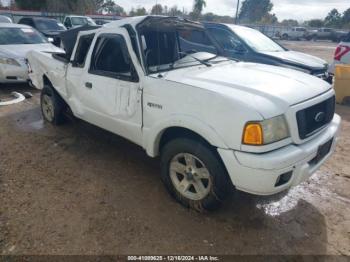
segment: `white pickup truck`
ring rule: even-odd
[[[304,181],[319,168],[334,150],[341,119],[335,112],[334,90],[324,81],[301,72],[279,67],[234,61],[215,55],[216,47],[202,26],[196,23],[172,17],[147,16],[119,20],[97,29],[80,32],[73,50],[66,43],[67,57],[37,52],[28,54],[31,80],[36,87],[42,89],[41,106],[44,119],[54,124],[62,123],[66,112],[70,111],[76,117],[119,135],[143,147],[150,157],[161,156],[161,177],[170,193],[185,206],[201,210],[214,210],[235,189],[259,195],[271,195],[295,186]]]

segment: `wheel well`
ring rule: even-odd
[[[44,86],[46,85],[50,86],[55,95],[58,96],[62,103],[64,104],[65,108],[66,108],[70,109],[69,105],[68,105],[58,92],[56,91],[52,83],[49,78],[45,75],[43,75],[43,82]]]
[[[48,85],[52,87],[53,87],[52,83],[51,82],[47,76],[45,75],[43,75],[43,82],[44,86],[47,85]]]
[[[160,139],[159,146],[159,152],[161,152],[163,147],[169,142],[174,139],[181,138],[188,138],[199,142],[203,144],[209,148],[214,154],[217,159],[222,165],[226,172],[226,175],[228,175],[228,172],[226,167],[215,146],[211,145],[207,140],[200,135],[193,131],[182,127],[170,127],[165,130],[162,135]],[[230,178],[229,180],[231,182],[232,182]],[[232,186],[234,186],[233,183]]]
[[[159,144],[159,151],[160,153],[165,144],[174,139],[181,138],[189,138],[191,139],[202,143],[213,149],[215,149],[215,147],[210,144],[207,140],[200,135],[188,129],[180,127],[170,127],[165,130],[161,136]]]

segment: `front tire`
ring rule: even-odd
[[[64,123],[65,118],[63,113],[64,109],[64,104],[62,100],[55,92],[50,86],[44,86],[44,87],[41,93],[41,109],[44,120],[54,125],[59,125],[63,123]]]
[[[183,205],[200,211],[218,209],[222,203],[229,195],[233,191],[233,187],[226,170],[221,161],[211,148],[203,143],[185,138],[179,138],[169,142],[163,147],[161,155],[162,179],[167,189],[173,197]]]

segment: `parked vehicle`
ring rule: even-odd
[[[304,27],[291,27],[293,28],[289,28],[281,32],[280,33],[281,39],[288,40],[298,40],[305,39],[307,35],[307,29]]]
[[[329,28],[319,28],[321,29],[313,30],[309,31],[307,37],[308,40],[314,40],[312,41],[323,40],[330,40],[334,42],[340,42],[344,36],[345,37],[347,34],[347,32],[338,30],[336,30]]]
[[[335,51],[334,57],[334,61],[333,62],[329,68],[329,73],[333,75],[334,75],[335,68],[337,64],[350,64],[350,34],[349,32],[347,36],[343,38],[343,40],[337,47]]]
[[[9,83],[28,82],[28,69],[25,58],[28,51],[33,50],[43,52],[60,53],[64,51],[49,43],[38,31],[26,25],[13,24],[7,23],[0,23],[0,83]]]
[[[48,40],[50,42],[59,47],[60,47],[61,41],[60,37],[60,33],[66,30],[67,30],[64,25],[55,19],[40,17],[25,17],[21,19],[20,19],[18,23],[20,24],[24,24],[32,27],[43,34]]]
[[[0,23],[13,23],[12,19],[6,16],[2,15],[0,15]]]
[[[258,195],[271,195],[287,189],[305,180],[319,168],[334,150],[341,119],[335,114],[334,89],[324,81],[301,72],[280,67],[251,63],[237,62],[200,50],[200,46],[214,46],[204,27],[199,24],[173,17],[146,16],[130,18],[110,23],[96,30],[80,32],[74,48],[67,45],[67,56],[52,55],[33,51],[27,55],[32,69],[30,76],[35,86],[41,89],[41,106],[44,119],[54,125],[64,122],[64,112],[71,111],[74,116],[126,138],[144,148],[149,156],[161,158],[161,177],[170,193],[183,205],[202,210],[217,208],[234,188]],[[198,50],[187,50],[180,39],[180,35],[197,42]]]
[[[95,26],[96,24],[93,19],[89,18],[91,17],[83,16],[66,16],[64,19],[64,26],[69,29],[72,28],[78,27],[86,25]]]
[[[210,34],[222,48],[224,57],[225,56],[243,61],[260,63],[284,67],[293,69],[322,78],[324,80],[330,81],[329,76],[327,72],[328,68],[328,63],[320,58],[303,53],[289,50],[260,32],[254,29],[242,26],[228,24],[214,23],[205,23],[204,25]]]

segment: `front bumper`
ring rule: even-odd
[[[260,154],[254,154],[231,150],[217,149],[225,165],[234,186],[239,190],[258,195],[272,195],[280,192],[297,185],[306,180],[319,169],[322,164],[328,159],[335,150],[336,142],[341,122],[341,118],[336,114],[333,120],[326,129],[321,132],[317,137],[301,145],[290,145],[271,152]],[[313,161],[317,155],[320,146],[333,139],[333,143],[329,152],[323,159],[316,163]],[[290,178],[286,183],[276,186],[282,174],[291,174]]]
[[[0,65],[0,83],[21,83],[26,82],[29,80],[28,73],[28,68],[26,64],[25,63],[20,66],[2,65]]]

